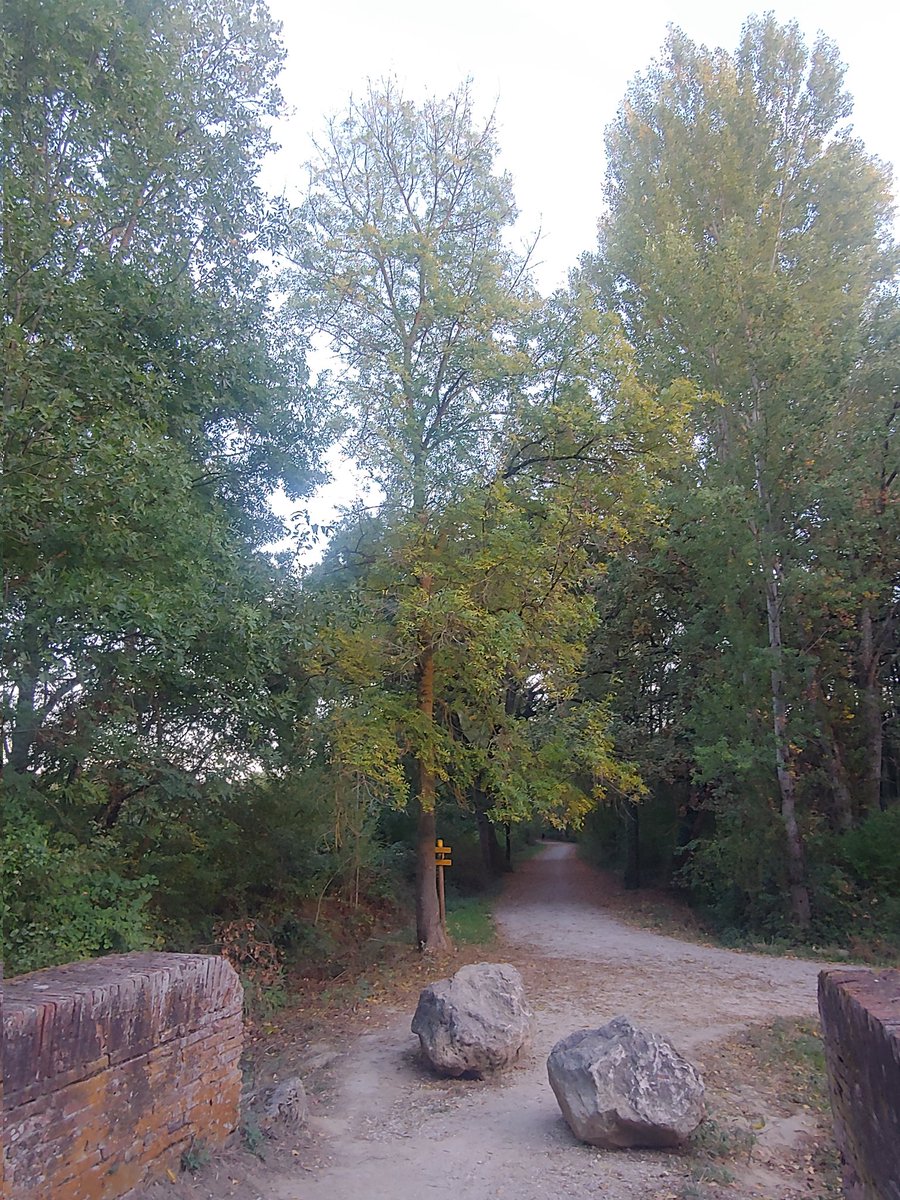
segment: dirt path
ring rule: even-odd
[[[736,1200],[821,1196],[808,1180],[784,1175],[784,1163],[800,1157],[814,1120],[800,1109],[777,1111],[737,1070],[713,1100],[731,1111],[754,1115],[765,1127],[748,1163],[730,1168],[738,1178],[725,1191],[697,1180],[697,1169],[688,1156],[655,1152],[601,1152],[577,1143],[564,1124],[546,1080],[545,1059],[555,1040],[574,1029],[599,1025],[621,1013],[665,1035],[701,1068],[719,1078],[721,1042],[749,1025],[774,1018],[815,1015],[818,963],[745,954],[689,944],[628,926],[597,905],[598,876],[576,857],[573,845],[550,844],[511,878],[495,913],[503,940],[490,957],[513,962],[523,973],[536,1020],[533,1055],[499,1081],[440,1080],[423,1068],[409,1026],[411,1011],[398,1012],[385,1027],[362,1035],[334,1064],[336,1090],[332,1103],[318,1107],[311,1121],[315,1152],[297,1174],[268,1182],[271,1200],[495,1200],[555,1200],[559,1197],[603,1197],[607,1200],[675,1200],[726,1195]]]

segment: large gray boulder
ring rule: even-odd
[[[422,990],[412,1024],[412,1032],[418,1035],[424,1055],[438,1072],[451,1076],[469,1075],[479,1077],[510,1067],[530,1044],[532,1014],[526,1004],[522,979],[517,969],[508,964],[481,963],[462,967],[451,979],[441,979]]]
[[[549,1080],[566,1120],[577,1139],[602,1148],[673,1147],[688,1139],[704,1117],[704,1085],[698,1072],[662,1037],[642,1031],[621,1015],[600,1029],[576,1031],[558,1042],[553,1048],[547,1062]]]

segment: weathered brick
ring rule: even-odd
[[[0,1199],[7,1200],[8,1192],[6,1177],[7,1131],[4,1103],[4,1072],[2,1031],[3,1027],[3,962],[0,958]]]
[[[900,970],[838,970],[819,973],[819,1008],[823,1031],[836,1141],[842,1157],[844,1192],[848,1200],[900,1200]]]
[[[236,1127],[240,1091],[241,987],[228,962],[211,956],[141,954],[110,957],[25,976],[6,985],[3,1010],[3,1102],[6,1187],[17,1200],[110,1200],[123,1195],[175,1160],[195,1137],[212,1146],[222,1144]]]

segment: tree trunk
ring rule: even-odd
[[[625,810],[625,826],[626,858],[623,883],[626,889],[635,890],[641,887],[640,834],[639,814],[638,805],[632,801],[626,801]]]
[[[497,836],[496,828],[487,816],[487,810],[490,806],[487,797],[480,789],[476,789],[474,795],[474,807],[483,867],[487,878],[491,880],[499,876],[503,871],[502,853]]]
[[[808,929],[811,919],[811,909],[806,877],[804,847],[796,816],[796,798],[795,781],[784,691],[784,662],[780,613],[779,579],[780,571],[777,564],[763,562],[766,580],[766,601],[769,641],[773,664],[770,672],[776,771],[781,797],[781,813],[786,835],[788,876],[793,920],[801,930]]]
[[[879,656],[876,646],[871,610],[867,605],[863,610],[860,620],[860,696],[865,725],[866,743],[866,760],[864,782],[864,811],[868,813],[878,810],[881,806],[884,743],[882,701],[879,684]]]
[[[855,826],[854,806],[840,744],[830,723],[826,720],[823,730],[823,740],[829,768],[829,773],[835,805],[835,825],[840,832],[847,832]]]
[[[436,825],[435,807],[436,791],[435,776],[430,764],[420,756],[417,763],[418,781],[418,811],[416,907],[417,941],[421,951],[430,953],[449,950],[449,940],[441,922],[438,902],[435,857]],[[417,693],[419,710],[429,722],[433,720],[434,702],[434,649],[429,645],[421,651],[417,668]]]
[[[32,652],[29,647],[17,681],[17,695],[10,741],[10,749],[8,759],[9,766],[14,773],[23,775],[28,772],[33,746],[40,724],[40,720],[36,705],[39,665],[37,654]]]
[[[834,801],[834,826],[841,832],[846,832],[853,828],[855,823],[855,811],[846,768],[840,744],[834,729],[824,691],[817,671],[814,671],[811,689],[817,705],[821,730],[820,740],[827,764]]]
[[[765,546],[760,525],[751,520],[751,526],[757,546],[764,579],[769,651],[772,662],[770,676],[776,774],[780,793],[782,818],[786,837],[788,877],[793,921],[801,931],[808,929],[811,921],[811,909],[806,877],[804,846],[796,815],[795,775],[785,699],[784,657],[781,618],[782,597],[781,592],[782,566],[774,533],[774,520],[762,461],[759,454],[754,454],[755,489],[762,508]],[[761,421],[760,386],[754,377],[754,387],[757,399],[754,408],[754,425]]]

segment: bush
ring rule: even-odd
[[[872,814],[856,829],[845,834],[838,840],[836,848],[840,862],[861,886],[873,889],[885,897],[900,898],[900,805],[895,805],[889,809]]]
[[[823,941],[843,944],[849,941],[852,953],[866,957],[873,951],[877,958],[894,957],[900,949],[900,807],[872,814],[856,829],[840,835],[828,834],[810,845],[817,936]]]
[[[637,832],[640,886],[668,886],[676,866],[680,835],[679,812],[681,798],[674,786],[662,784],[655,791],[639,802],[636,811],[636,825],[632,826],[632,833]],[[579,840],[588,861],[605,868],[624,872],[629,859],[627,808],[615,802],[596,806],[587,816]]]
[[[149,948],[154,943],[147,909],[156,880],[150,876],[133,879],[122,877],[109,839],[99,838],[91,845],[79,845],[73,837],[53,831],[17,803],[7,800],[3,807],[4,824],[0,835],[0,942],[6,973],[12,975],[101,954]]]

